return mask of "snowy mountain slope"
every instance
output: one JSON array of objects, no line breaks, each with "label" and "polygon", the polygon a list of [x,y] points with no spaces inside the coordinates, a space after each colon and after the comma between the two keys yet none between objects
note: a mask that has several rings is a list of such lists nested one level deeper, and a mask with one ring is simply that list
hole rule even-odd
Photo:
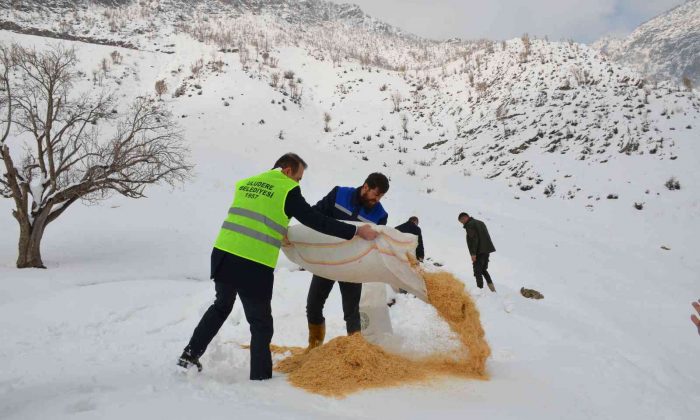
[{"label": "snowy mountain slope", "polygon": [[680,84],[683,77],[687,77],[697,85],[700,81],[700,0],[690,0],[685,3],[674,8],[642,24],[627,37],[620,40],[612,40],[606,37],[593,45],[602,50],[613,59],[633,68],[646,75],[657,80],[670,80],[676,83]]},{"label": "snowy mountain slope", "polygon": [[137,8],[156,4],[160,10],[176,10],[180,13],[187,14],[194,10],[200,10],[213,15],[223,12],[269,14],[277,17],[291,24],[310,25],[316,25],[326,22],[339,22],[362,29],[391,34],[402,34],[401,30],[385,23],[372,18],[363,12],[356,4],[340,4],[324,0],[160,0],[136,1],[132,0],[0,0],[0,7],[24,11],[41,12],[52,12],[66,10],[86,9],[96,5],[121,8]]},{"label": "snowy mountain slope", "polygon": [[[697,136],[700,99],[672,84],[649,83],[639,74],[609,60],[595,50],[583,45],[526,38],[499,43],[489,41],[436,43],[401,35],[364,29],[336,20],[301,26],[279,16],[281,5],[275,14],[242,14],[235,6],[224,6],[215,14],[208,13],[214,2],[198,2],[193,17],[184,20],[172,3],[151,1],[120,8],[76,10],[71,14],[59,16],[49,12],[16,13],[5,10],[5,17],[25,26],[38,21],[45,22],[42,29],[122,42],[127,40],[141,50],[161,51],[178,57],[183,52],[173,40],[184,34],[235,56],[249,76],[267,81],[273,89],[292,96],[301,107],[319,107],[319,126],[323,112],[331,114],[333,129],[322,138],[336,147],[354,152],[364,160],[372,154],[385,163],[409,166],[404,170],[421,174],[436,165],[454,165],[466,173],[505,181],[520,195],[586,199],[589,205],[602,198],[628,191],[641,201],[672,177],[689,177],[678,172],[679,144]],[[187,66],[180,66],[174,76],[165,76],[173,90],[187,83]],[[653,181],[642,175],[651,166],[666,174]],[[588,180],[593,176],[612,181],[603,189]],[[314,16],[289,9],[289,15]],[[214,61],[202,54],[203,61]],[[297,75],[285,79],[284,73]],[[398,106],[391,104],[398,97]]]},{"label": "snowy mountain slope", "polygon": [[[700,385],[696,351],[699,339],[689,320],[690,301],[700,296],[697,279],[700,200],[696,98],[667,85],[637,85],[641,77],[580,45],[531,40],[530,55],[522,56],[526,42],[434,44],[353,30],[342,24],[300,29],[271,15],[194,16],[187,25],[173,25],[178,12],[134,5],[108,13],[102,8],[63,14],[5,12],[5,20],[60,31],[61,27],[89,36],[133,41],[138,50],[78,42],[64,42],[77,48],[85,78],[77,88],[117,90],[126,102],[135,95],[153,94],[155,80],[166,80],[169,90],[164,99],[179,117],[197,167],[195,179],[179,188],[153,187],[142,201],[115,197],[99,206],[76,206],[48,229],[43,250],[48,270],[14,270],[16,230],[8,199],[0,202],[0,358],[6,362],[0,373],[0,418],[232,418],[456,418],[475,417],[532,419],[585,418],[691,419],[700,401],[692,391]],[[416,214],[420,217],[428,256],[459,276],[475,296],[493,354],[488,366],[490,381],[435,380],[431,383],[358,393],[344,400],[331,400],[294,389],[280,375],[261,385],[247,381],[248,353],[238,347],[250,338],[239,303],[203,360],[206,368],[202,375],[175,376],[172,365],[214,294],[208,273],[210,246],[230,201],[234,180],[268,168],[276,156],[286,150],[299,152],[311,165],[302,183],[304,195],[313,203],[335,185],[358,185],[369,172],[381,170],[391,177],[391,189],[383,201],[393,226]],[[303,345],[306,339],[305,300],[310,276],[283,260],[277,270],[273,309],[276,344]],[[401,297],[391,312],[397,335],[415,349],[439,349],[449,338],[433,310],[414,299]],[[499,294],[483,294],[474,288],[458,213],[465,210],[486,222],[497,247],[490,266]],[[326,308],[329,338],[344,333],[339,293],[333,292]],[[1,31],[1,41],[44,47],[59,41]],[[615,127],[640,139],[638,150],[621,151]],[[556,180],[555,197],[567,197],[569,189],[582,188],[571,200],[537,199],[551,180]],[[524,167],[520,178],[508,171],[488,179],[505,160]],[[519,297],[521,286],[539,289],[546,299],[536,302]],[[548,128],[541,139],[520,147],[535,134],[531,119]],[[607,152],[585,154],[586,135]],[[573,68],[589,71],[590,83],[578,84]],[[671,192],[662,183],[676,175],[683,188]],[[654,155],[645,135],[664,142]],[[401,93],[400,110],[392,113],[392,93]],[[331,114],[330,132],[324,131],[323,112]],[[409,117],[406,140],[400,115]],[[548,144],[560,139],[554,154],[546,151]],[[118,64],[110,57],[116,49],[123,58]],[[619,200],[604,200],[608,192],[619,194]],[[565,136],[549,132],[555,123]],[[518,184],[535,186],[522,192]]]},{"label": "snowy mountain slope", "polygon": [[[78,2],[79,6],[67,2],[61,7],[45,8],[42,2],[32,2],[34,7],[23,9],[12,7],[10,2],[0,2],[0,17],[27,28],[39,28],[67,34],[125,39],[133,43],[140,43],[143,49],[149,48],[151,38],[185,30],[200,41],[215,42],[223,48],[235,47],[238,42],[251,40],[252,35],[265,39],[267,47],[303,44],[318,50],[326,58],[338,62],[350,58],[385,67],[400,68],[434,65],[435,60],[440,60],[463,52],[464,47],[475,44],[458,41],[436,42],[419,38],[367,16],[357,6],[345,4],[339,5],[321,0],[297,1],[237,1],[205,0],[198,1],[176,0],[144,0],[127,4],[121,7],[106,7],[96,4]],[[381,56],[388,52],[389,57]]]},{"label": "snowy mountain slope", "polygon": [[[301,108],[262,79],[248,76],[236,55],[218,53],[184,35],[174,39],[179,55],[122,49],[123,63],[113,66],[101,83],[128,97],[151,89],[154,80],[166,76],[174,84],[173,69],[195,63],[200,57],[221,54],[225,71],[216,74],[206,66],[183,96],[166,99],[180,118],[197,164],[197,178],[179,189],[152,188],[144,201],[115,197],[101,206],[77,206],[47,231],[44,253],[49,270],[14,270],[15,226],[8,214],[9,201],[0,201],[0,279],[0,327],[5,338],[0,345],[0,355],[6,363],[0,374],[0,416],[4,418],[122,418],[127,417],[228,418],[232,415],[260,418],[421,418],[438,415],[442,418],[487,415],[491,418],[688,418],[700,401],[689,390],[698,386],[699,371],[693,355],[698,338],[687,317],[697,290],[698,200],[700,182],[690,182],[674,195],[663,194],[640,213],[623,201],[605,201],[592,212],[571,200],[513,200],[507,185],[478,177],[464,177],[451,165],[431,167],[427,180],[407,174],[403,166],[356,159],[351,151],[328,149],[319,114],[328,103],[304,102]],[[202,375],[180,376],[173,374],[173,362],[214,294],[207,272],[211,241],[229,204],[233,180],[267,168],[277,153],[295,149],[311,164],[301,186],[310,202],[323,196],[334,184],[355,185],[369,172],[380,169],[391,176],[392,187],[384,200],[392,226],[416,213],[421,219],[428,255],[459,275],[476,297],[493,354],[489,364],[490,381],[439,380],[426,384],[363,392],[342,400],[331,400],[294,389],[280,375],[261,385],[247,381],[248,353],[237,345],[248,341],[248,329],[238,305],[203,360],[206,368]],[[302,345],[306,341],[305,298],[310,275],[283,261],[277,271],[273,308],[276,326],[275,344]],[[475,291],[465,259],[464,233],[454,219],[464,209],[487,222],[497,247],[491,270],[499,291],[496,296]],[[401,298],[391,311],[398,336],[422,351],[445,341],[445,329],[431,309],[415,299]],[[278,54],[285,68],[299,68],[306,83],[334,68],[307,58],[301,49],[286,49]],[[86,78],[79,88],[92,88],[91,73],[115,48],[72,42],[78,51]],[[333,292],[326,308],[329,337],[344,333],[339,293]],[[3,39],[41,47],[45,41],[36,37],[3,33]],[[543,301],[524,300],[517,293],[522,285],[543,291]],[[316,79],[313,96],[336,89],[331,80]],[[394,81],[377,72],[373,84]],[[428,195],[426,185],[437,189]]]},{"label": "snowy mountain slope", "polygon": [[[571,198],[582,188],[583,194],[600,196],[605,191],[591,191],[576,167],[608,173],[632,166],[637,162],[644,167],[656,166],[673,172],[678,143],[688,141],[697,134],[696,124],[700,109],[700,102],[696,96],[669,86],[650,86],[633,72],[602,59],[594,50],[577,44],[551,43],[531,40],[531,57],[524,64],[517,54],[524,49],[520,41],[509,41],[501,53],[481,56],[483,70],[474,80],[470,87],[463,86],[463,76],[435,77],[437,86],[433,89],[424,89],[410,111],[415,121],[423,121],[430,127],[430,118],[440,122],[431,126],[445,140],[456,134],[456,139],[441,145],[439,141],[432,143],[436,162],[477,169],[488,178],[504,178],[524,191],[543,183],[538,189],[540,193],[550,184],[560,187],[559,191],[549,195]],[[622,180],[618,178],[613,181],[612,188],[618,187]],[[637,180],[643,178],[630,173],[628,179]],[[452,119],[456,133],[449,128]]]},{"label": "snowy mountain slope", "polygon": [[36,11],[40,10],[59,11],[69,8],[86,8],[92,5],[99,5],[113,7],[118,7],[128,5],[134,3],[134,0],[0,0],[0,5],[4,8],[10,8],[23,11]]}]

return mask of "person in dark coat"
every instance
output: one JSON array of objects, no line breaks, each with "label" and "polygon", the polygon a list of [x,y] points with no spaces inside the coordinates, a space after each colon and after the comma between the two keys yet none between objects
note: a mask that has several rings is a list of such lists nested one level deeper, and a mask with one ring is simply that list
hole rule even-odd
[{"label": "person in dark coat", "polygon": [[417,216],[412,216],[404,223],[395,227],[398,231],[405,233],[409,233],[418,236],[418,244],[416,250],[416,257],[421,263],[424,259],[424,250],[422,234],[421,230],[419,226],[419,220]]},{"label": "person in dark coat", "polygon": [[[250,325],[251,339],[250,380],[270,379],[272,375],[272,360],[269,346],[273,335],[273,320],[271,310],[271,301],[273,290],[275,263],[267,265],[219,248],[217,241],[211,255],[211,277],[215,283],[216,299],[206,312],[196,327],[189,342],[177,362],[178,366],[186,369],[195,366],[201,371],[200,358],[231,312],[236,298],[240,296],[246,319]],[[269,203],[268,208],[276,215],[280,209],[276,206],[283,206],[284,213],[288,219],[293,217],[303,224],[323,233],[349,240],[356,235],[368,240],[375,239],[377,234],[368,224],[358,227],[338,221],[314,211],[302,196],[300,188],[297,184],[286,193],[286,198]],[[307,165],[297,154],[289,153],[278,159],[270,172],[279,171],[288,178],[297,183],[301,180]],[[270,220],[245,211],[245,217],[269,224]],[[261,237],[249,228],[243,231],[244,235]],[[242,186],[235,194],[246,193]],[[265,184],[272,189],[276,186]]]},{"label": "person in dark coat", "polygon": [[467,213],[463,212],[459,214],[458,219],[466,231],[466,239],[473,266],[473,271],[478,288],[483,288],[483,280],[486,279],[487,285],[492,292],[496,291],[490,275],[487,270],[489,262],[489,254],[496,251],[490,236],[487,227],[482,221],[472,218]]},{"label": "person in dark coat", "polygon": [[[380,173],[371,173],[361,187],[335,187],[312,208],[322,214],[340,220],[359,221],[382,225],[386,225],[389,216],[380,203],[380,201],[389,189],[389,182],[386,176]],[[336,281],[313,275],[307,298],[307,304],[306,308],[309,331],[309,349],[322,345],[325,338],[325,319],[323,315],[323,309],[326,301]],[[359,332],[361,328],[359,305],[362,289],[362,283],[339,282],[346,329],[348,335]]]}]

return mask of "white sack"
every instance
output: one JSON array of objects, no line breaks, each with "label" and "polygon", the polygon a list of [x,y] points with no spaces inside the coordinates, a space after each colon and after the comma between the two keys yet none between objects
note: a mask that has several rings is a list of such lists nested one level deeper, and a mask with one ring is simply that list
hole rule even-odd
[{"label": "white sack", "polygon": [[388,308],[386,301],[387,298],[386,287],[385,283],[365,283],[362,288],[362,292],[359,307],[361,323],[361,333],[367,340],[375,344],[379,344],[385,336],[393,334],[392,326]]},{"label": "white sack", "polygon": [[[303,225],[289,226],[287,237],[291,245],[287,245],[282,248],[288,259],[316,275],[333,280],[356,283],[380,282],[405,290],[427,302],[427,293],[423,278],[410,266],[408,254],[415,258],[415,251],[417,244],[417,236],[400,232],[393,228],[385,226],[372,225],[373,229],[380,233],[374,241],[368,241],[356,236],[351,241],[323,234]],[[346,222],[355,225],[365,224],[358,222]]]}]

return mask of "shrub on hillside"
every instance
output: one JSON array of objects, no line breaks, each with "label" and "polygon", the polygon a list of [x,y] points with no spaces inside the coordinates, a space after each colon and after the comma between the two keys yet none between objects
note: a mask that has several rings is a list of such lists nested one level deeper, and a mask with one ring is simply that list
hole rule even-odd
[{"label": "shrub on hillside", "polygon": [[674,177],[672,177],[664,184],[670,191],[676,190],[680,190],[680,184],[678,180]]}]

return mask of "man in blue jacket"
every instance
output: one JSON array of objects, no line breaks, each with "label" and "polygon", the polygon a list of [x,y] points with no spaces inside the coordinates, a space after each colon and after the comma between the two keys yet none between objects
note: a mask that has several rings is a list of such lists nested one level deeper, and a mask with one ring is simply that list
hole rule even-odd
[{"label": "man in blue jacket", "polygon": [[[389,182],[386,176],[380,173],[371,173],[361,187],[341,187],[337,186],[312,208],[324,215],[340,220],[358,221],[383,225],[387,224],[388,215],[380,202],[389,188]],[[309,348],[313,348],[322,344],[325,338],[325,319],[323,315],[323,307],[336,281],[313,275],[307,298],[307,318],[309,329]],[[359,332],[361,328],[359,306],[362,289],[362,284],[356,283],[338,282],[342,299],[344,318],[348,335]]]}]

